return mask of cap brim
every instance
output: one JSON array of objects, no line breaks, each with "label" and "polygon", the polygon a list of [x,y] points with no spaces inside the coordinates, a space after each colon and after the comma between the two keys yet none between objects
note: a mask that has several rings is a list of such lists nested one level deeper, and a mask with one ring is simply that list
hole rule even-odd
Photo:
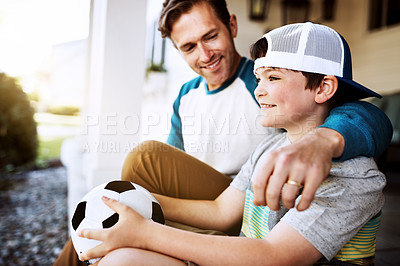
[{"label": "cap brim", "polygon": [[338,79],[342,84],[341,85],[345,87],[346,93],[348,95],[352,98],[355,99],[361,99],[365,98],[372,97],[382,98],[383,97],[379,94],[354,81],[336,76]]}]

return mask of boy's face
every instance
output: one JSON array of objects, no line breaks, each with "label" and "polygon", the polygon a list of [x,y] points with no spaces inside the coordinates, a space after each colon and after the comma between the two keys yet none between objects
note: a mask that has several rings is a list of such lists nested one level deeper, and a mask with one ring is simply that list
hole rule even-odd
[{"label": "boy's face", "polygon": [[315,90],[306,89],[307,80],[305,76],[300,72],[279,68],[261,67],[256,70],[255,74],[259,82],[255,92],[256,98],[260,105],[261,111],[261,115],[259,121],[261,125],[267,127],[284,128],[289,131],[299,130],[309,123],[312,118],[315,111],[316,104],[315,99]]},{"label": "boy's face", "polygon": [[197,4],[188,13],[184,14],[174,23],[171,33],[171,39],[186,61],[195,72],[205,78],[207,82],[209,90],[217,89],[219,87],[234,74],[240,62],[240,57],[234,46],[233,39],[237,33],[237,26],[235,16],[231,17],[231,34],[223,23],[217,18],[212,9],[208,4]]}]

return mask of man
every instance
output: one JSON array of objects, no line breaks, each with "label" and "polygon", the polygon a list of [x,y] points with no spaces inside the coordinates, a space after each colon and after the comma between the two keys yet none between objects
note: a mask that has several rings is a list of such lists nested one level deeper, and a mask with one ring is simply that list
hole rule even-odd
[{"label": "man", "polygon": [[[130,180],[143,186],[152,192],[163,195],[181,198],[198,199],[213,199],[226,189],[245,161],[265,135],[257,125],[258,106],[254,97],[254,91],[257,84],[253,74],[253,61],[240,56],[235,48],[233,40],[237,34],[237,23],[235,15],[230,15],[224,1],[187,0],[183,1],[173,0],[164,3],[159,22],[161,31],[164,37],[169,37],[186,61],[199,77],[183,85],[178,97],[174,104],[174,114],[171,120],[172,126],[168,143],[187,152],[159,142],[145,142],[127,155],[121,174],[122,180]],[[308,208],[316,191],[329,172],[332,158],[346,159],[361,154],[369,156],[377,155],[385,149],[391,138],[392,130],[389,120],[379,109],[356,102],[333,110],[323,126],[307,134],[294,144],[273,152],[274,156],[263,156],[258,168],[262,174],[264,168],[273,175],[265,177],[263,190],[269,192],[269,203],[274,210],[281,196],[280,192],[283,185],[278,181],[297,176],[296,180],[304,186],[302,201],[296,206],[299,210]],[[213,118],[217,127],[211,127],[209,132],[197,131],[185,124],[185,117],[196,115]],[[211,149],[207,150],[190,149],[198,143],[221,143],[223,140],[230,144],[227,152],[217,152]],[[64,265],[68,259],[78,261],[70,241],[69,241],[55,265]],[[229,121],[231,118],[235,129],[224,134],[217,122]],[[291,207],[296,196],[285,190],[281,197],[287,199],[284,206]],[[170,222],[173,226],[193,231],[206,233],[210,232]],[[237,233],[237,224],[228,233],[233,234]],[[378,120],[370,120],[371,112]],[[364,145],[348,145],[357,142]],[[240,124],[244,119],[248,123]],[[365,145],[368,150],[362,150]],[[252,127],[247,130],[246,125]]]}]

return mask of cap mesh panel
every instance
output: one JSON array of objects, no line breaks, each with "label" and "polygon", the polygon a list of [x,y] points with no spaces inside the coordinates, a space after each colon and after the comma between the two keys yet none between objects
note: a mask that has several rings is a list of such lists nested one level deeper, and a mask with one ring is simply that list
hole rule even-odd
[{"label": "cap mesh panel", "polygon": [[283,30],[277,30],[273,31],[270,33],[272,41],[272,46],[270,47],[271,51],[285,52],[290,53],[297,53],[298,48],[301,34],[301,31],[298,31],[299,26],[294,26],[292,27],[286,27],[280,28]]},{"label": "cap mesh panel", "polygon": [[[318,34],[315,34],[315,30],[316,29],[312,28],[308,36],[307,44],[305,52],[305,55],[310,55],[318,57],[338,63],[341,63],[342,54],[341,44],[340,40],[337,35],[335,35],[332,31],[328,30],[322,31],[320,30]],[[310,44],[318,44],[318,46],[312,45]]]}]

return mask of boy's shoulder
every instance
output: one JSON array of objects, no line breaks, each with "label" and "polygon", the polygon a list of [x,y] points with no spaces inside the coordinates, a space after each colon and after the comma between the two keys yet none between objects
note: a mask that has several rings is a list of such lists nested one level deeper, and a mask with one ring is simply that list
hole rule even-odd
[{"label": "boy's shoulder", "polygon": [[358,156],[341,162],[333,162],[331,168],[330,175],[334,177],[339,177],[343,176],[355,178],[366,178],[378,175],[383,175],[378,168],[376,163],[373,158],[362,156]]},{"label": "boy's shoulder", "polygon": [[255,150],[254,153],[257,156],[261,156],[261,154],[278,149],[284,146],[289,145],[291,144],[286,132],[285,132],[281,129],[272,128],[268,128],[268,132],[266,136],[260,143]]}]

